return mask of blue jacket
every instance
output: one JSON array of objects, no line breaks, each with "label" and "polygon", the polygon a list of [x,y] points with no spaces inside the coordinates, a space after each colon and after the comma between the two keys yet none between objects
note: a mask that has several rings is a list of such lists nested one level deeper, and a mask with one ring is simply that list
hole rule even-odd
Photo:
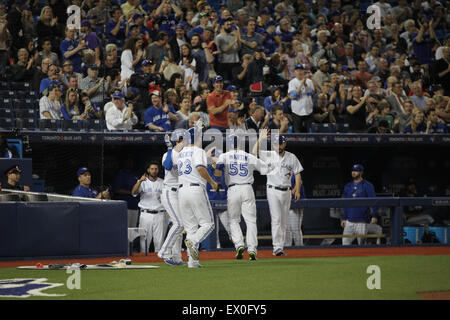
[{"label": "blue jacket", "polygon": [[[344,190],[343,198],[357,198],[372,197],[376,197],[374,187],[369,181],[363,180],[360,182],[355,184],[353,181],[346,184]],[[369,223],[371,217],[378,218],[378,208],[374,207],[372,209],[372,215],[369,207],[356,207],[352,208],[344,208],[342,216],[342,220],[355,221],[363,221]]]},{"label": "blue jacket", "polygon": [[98,194],[98,193],[95,189],[89,188],[84,187],[80,185],[78,185],[73,192],[72,196],[82,197],[91,198],[96,198]]},{"label": "blue jacket", "polygon": [[216,182],[222,184],[219,188],[220,193],[216,192],[212,189],[212,187],[208,182],[206,187],[209,200],[226,200],[227,198],[227,187],[225,181],[225,177],[223,173],[220,177],[215,176],[214,171],[216,170],[210,165],[208,165],[207,170],[210,175]]}]

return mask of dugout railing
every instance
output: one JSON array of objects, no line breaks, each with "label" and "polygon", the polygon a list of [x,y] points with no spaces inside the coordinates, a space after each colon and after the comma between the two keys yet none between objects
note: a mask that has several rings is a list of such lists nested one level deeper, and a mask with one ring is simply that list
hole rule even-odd
[{"label": "dugout railing", "polygon": [[[378,197],[376,198],[366,198],[348,199],[338,198],[316,199],[304,199],[297,202],[291,201],[291,208],[334,208],[357,207],[392,207],[390,219],[390,245],[395,246],[403,245],[403,219],[404,207],[413,206],[436,207],[448,207],[448,216],[450,219],[450,197]],[[225,200],[210,200],[213,210],[225,210],[227,205]],[[256,200],[256,208],[268,208],[268,203],[266,199]]]}]

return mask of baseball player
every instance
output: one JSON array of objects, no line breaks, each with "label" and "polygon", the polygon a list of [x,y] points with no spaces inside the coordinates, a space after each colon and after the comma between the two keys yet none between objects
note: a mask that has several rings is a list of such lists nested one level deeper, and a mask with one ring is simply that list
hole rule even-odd
[{"label": "baseball player", "polygon": [[301,175],[303,168],[297,157],[292,153],[285,151],[286,145],[286,138],[280,134],[277,140],[278,146],[277,150],[267,151],[259,150],[262,141],[268,138],[268,130],[264,129],[260,131],[260,136],[252,152],[257,154],[264,162],[272,166],[273,170],[267,175],[267,197],[271,218],[271,226],[273,249],[273,255],[278,256],[284,256],[287,254],[283,251],[286,236],[287,220],[291,201],[291,176],[295,175],[295,185],[292,191],[295,201],[300,200],[300,189],[302,184]]},{"label": "baseball player", "polygon": [[[301,227],[303,218],[304,208],[290,208],[289,212],[287,224],[286,235],[285,247],[292,246],[293,239],[295,246],[303,246],[303,237]],[[306,196],[303,182],[300,189],[300,198],[305,200]],[[294,189],[295,185],[295,176],[293,175],[291,179],[291,188]]]},{"label": "baseball player", "polygon": [[[356,207],[352,208],[344,208],[341,218],[341,226],[344,228],[343,235],[354,234],[364,235],[368,233],[368,223],[373,224],[377,224],[378,213],[378,209],[374,207],[372,211],[367,207]],[[345,184],[343,198],[377,197],[376,196],[373,185],[368,181],[363,178],[364,167],[360,164],[356,164],[352,166],[352,171],[351,173],[353,181]],[[342,245],[349,245],[353,242],[354,238],[342,238]],[[363,238],[358,238],[358,243],[360,246],[363,242]]]},{"label": "baseball player", "polygon": [[[227,200],[227,191],[225,177],[222,173],[219,177],[216,174],[216,163],[218,158],[222,152],[214,147],[210,149],[207,153],[207,158],[211,158],[212,163],[208,165],[207,169],[209,174],[220,186],[218,192],[213,189],[209,183],[207,183],[207,192],[209,200]],[[218,219],[222,224],[229,237],[231,242],[230,220],[229,215],[227,210],[216,210],[215,213]],[[219,234],[219,223],[217,220],[216,229],[216,247],[219,248],[221,247],[220,243]]]},{"label": "baseball player", "polygon": [[[156,254],[167,264],[171,266],[182,265],[186,265],[186,263],[182,261],[181,248],[184,227],[182,223],[178,200],[178,173],[176,164],[174,164],[172,160],[174,155],[176,156],[183,146],[183,140],[182,131],[177,130],[172,133],[171,138],[167,133],[165,136],[165,140],[168,150],[162,157],[162,163],[165,170],[164,185],[161,197],[161,201],[172,222],[172,225],[162,246],[160,251]],[[174,142],[175,146],[172,145]]]},{"label": "baseball player", "polygon": [[230,146],[231,150],[220,155],[216,164],[216,171],[223,171],[225,175],[225,179],[228,189],[227,205],[230,218],[230,223],[231,237],[236,249],[236,259],[242,259],[245,249],[244,241],[242,231],[240,227],[241,214],[245,221],[247,228],[246,237],[248,248],[247,248],[250,260],[256,260],[257,254],[257,243],[256,205],[254,192],[252,186],[254,179],[253,172],[256,168],[261,174],[267,174],[269,170],[268,165],[253,155],[239,149],[239,139],[237,135],[231,135],[227,137],[227,147]]},{"label": "baseball player", "polygon": [[146,166],[146,171],[132,188],[132,195],[135,196],[140,195],[140,200],[138,204],[140,210],[139,227],[147,229],[147,247],[145,247],[145,240],[141,238],[141,252],[148,252],[150,244],[153,238],[155,252],[159,252],[164,241],[166,231],[168,222],[167,215],[161,202],[161,196],[163,188],[163,180],[158,177],[159,167],[158,163],[154,162],[150,162],[148,166]]},{"label": "baseball player", "polygon": [[184,137],[186,144],[182,150],[177,156],[172,158],[177,162],[179,181],[179,206],[182,210],[182,221],[187,234],[185,241],[189,257],[188,268],[202,268],[199,262],[199,254],[198,249],[199,245],[214,229],[214,220],[213,213],[206,191],[206,183],[209,182],[214,190],[218,191],[218,185],[208,173],[207,168],[207,160],[205,151],[200,148],[202,134],[200,128],[194,127],[189,129]]}]

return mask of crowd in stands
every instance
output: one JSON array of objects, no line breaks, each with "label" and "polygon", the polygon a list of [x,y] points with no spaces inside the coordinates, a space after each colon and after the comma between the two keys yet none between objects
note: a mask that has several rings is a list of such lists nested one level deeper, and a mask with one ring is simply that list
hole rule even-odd
[{"label": "crowd in stands", "polygon": [[[272,0],[247,1],[241,0],[84,0],[16,0],[0,2],[0,77],[3,82],[28,83],[37,94],[40,119],[76,120],[103,119],[108,130],[129,130],[136,129],[160,132],[191,127],[200,117],[207,127],[220,129],[258,129],[268,127],[286,133],[312,132],[322,124],[343,125],[350,133],[447,133],[450,121],[450,21],[449,2],[433,0],[428,1]],[[80,29],[76,29],[68,18],[67,9],[71,4],[81,7]],[[366,10],[371,4],[379,7],[381,14],[380,28],[372,28],[368,20],[375,18]]]}]

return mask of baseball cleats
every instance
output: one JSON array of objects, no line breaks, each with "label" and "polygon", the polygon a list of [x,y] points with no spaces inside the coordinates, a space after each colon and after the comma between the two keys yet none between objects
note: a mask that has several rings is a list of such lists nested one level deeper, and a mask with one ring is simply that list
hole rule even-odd
[{"label": "baseball cleats", "polygon": [[250,256],[249,260],[251,261],[255,261],[257,260],[256,255],[257,254],[253,251],[250,251],[249,254],[249,258]]},{"label": "baseball cleats", "polygon": [[176,265],[181,266],[186,266],[187,264],[187,263],[182,261],[178,261],[177,263],[176,261]]},{"label": "baseball cleats", "polygon": [[280,248],[276,249],[273,253],[273,255],[278,256],[286,256],[286,253]]},{"label": "baseball cleats", "polygon": [[189,263],[188,266],[188,268],[203,268],[203,266],[198,262],[192,262],[194,263]]},{"label": "baseball cleats", "polygon": [[241,247],[238,247],[236,254],[236,259],[242,259],[244,254],[245,248],[243,246],[239,246]]},{"label": "baseball cleats", "polygon": [[199,254],[198,250],[194,245],[189,239],[185,239],[185,244],[187,248],[189,251],[190,256],[194,259],[192,260],[199,260]]},{"label": "baseball cleats", "polygon": [[176,266],[178,265],[174,260],[170,259],[164,259],[164,261],[167,265],[172,266]]}]

